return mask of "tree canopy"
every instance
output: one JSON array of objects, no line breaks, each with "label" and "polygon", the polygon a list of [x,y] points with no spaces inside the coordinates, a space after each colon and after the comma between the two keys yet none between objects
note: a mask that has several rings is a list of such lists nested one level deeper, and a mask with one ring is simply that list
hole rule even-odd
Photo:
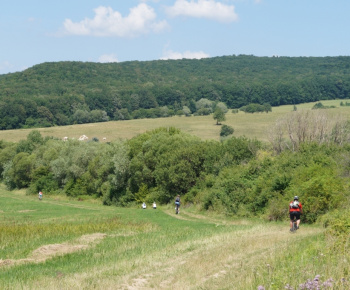
[{"label": "tree canopy", "polygon": [[249,55],[234,55],[196,60],[183,59],[179,60],[136,61],[117,63],[63,62],[42,63],[20,72],[0,75],[0,129],[28,128],[91,122],[103,122],[109,120],[122,120],[134,118],[153,118],[192,113],[209,114],[213,112],[217,103],[224,103],[228,108],[235,109],[252,104],[277,106],[287,104],[295,104],[332,99],[345,99],[350,97],[350,57],[257,57]]}]

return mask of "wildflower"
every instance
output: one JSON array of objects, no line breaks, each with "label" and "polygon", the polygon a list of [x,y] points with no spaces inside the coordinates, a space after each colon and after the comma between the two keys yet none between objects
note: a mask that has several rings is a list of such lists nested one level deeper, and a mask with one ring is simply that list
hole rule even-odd
[{"label": "wildflower", "polygon": [[263,286],[258,286],[257,290],[265,290],[265,287]]},{"label": "wildflower", "polygon": [[331,288],[333,285],[333,283],[331,282],[335,281],[331,278],[329,279],[322,284],[323,287],[327,288],[327,287]]},{"label": "wildflower", "polygon": [[331,278],[321,284],[319,283],[320,281],[320,275],[316,275],[314,279],[312,280],[308,279],[305,283],[299,285],[299,289],[319,289],[332,288],[333,284],[332,285],[333,279]]}]

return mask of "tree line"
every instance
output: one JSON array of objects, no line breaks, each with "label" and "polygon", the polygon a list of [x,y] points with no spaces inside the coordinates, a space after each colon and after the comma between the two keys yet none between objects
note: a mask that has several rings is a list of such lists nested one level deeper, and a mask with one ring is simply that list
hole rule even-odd
[{"label": "tree line", "polygon": [[[27,188],[28,194],[36,194],[40,191],[50,194],[63,194],[76,198],[91,196],[100,199],[103,204],[123,206],[142,202],[166,204],[172,201],[177,194],[183,195],[183,203],[196,204],[204,210],[212,210],[230,215],[247,217],[262,216],[270,220],[282,220],[287,217],[287,207],[289,199],[295,195],[300,195],[305,209],[304,222],[314,222],[328,211],[338,209],[348,204],[349,193],[348,186],[350,155],[350,125],[346,122],[346,130],[336,138],[332,135],[322,138],[317,137],[298,140],[297,147],[292,140],[285,139],[282,143],[290,146],[275,146],[273,139],[270,144],[264,144],[256,140],[232,137],[217,141],[205,141],[174,128],[159,128],[139,135],[129,140],[120,140],[108,143],[99,143],[98,140],[86,142],[75,140],[65,141],[47,137],[43,138],[38,131],[32,131],[25,140],[16,143],[0,142],[0,175],[3,183],[10,189]],[[314,121],[313,117],[304,113],[293,112],[295,117],[288,116],[286,122],[293,123],[303,118],[306,123]],[[297,126],[289,133],[298,135],[302,129]],[[338,124],[328,132],[334,132]]]},{"label": "tree line", "polygon": [[[206,114],[214,112],[215,105],[207,106],[206,101],[212,102],[212,104],[223,103],[230,109],[244,108],[248,112],[254,110],[268,111],[270,106],[294,104],[332,99],[345,99],[350,97],[350,57],[258,57],[246,55],[236,55],[196,60],[168,60],[114,63],[103,64],[99,63],[67,62],[45,63],[31,67],[22,72],[0,75],[0,129],[27,128],[129,119],[166,117],[175,115]],[[253,108],[250,104],[256,104]]]}]

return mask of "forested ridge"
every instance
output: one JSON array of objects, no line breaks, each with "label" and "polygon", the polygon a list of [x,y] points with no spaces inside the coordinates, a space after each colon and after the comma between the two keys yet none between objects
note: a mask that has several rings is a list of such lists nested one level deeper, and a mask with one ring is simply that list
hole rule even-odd
[{"label": "forested ridge", "polygon": [[260,57],[240,55],[218,57],[195,60],[182,59],[178,60],[136,61],[116,63],[60,62],[39,64],[22,72],[0,75],[0,130],[9,129],[24,128],[130,119],[165,117],[186,112],[198,113],[197,102],[204,98],[214,103],[223,102],[228,108],[235,109],[252,103],[276,105],[295,104],[330,99],[344,99],[350,97],[350,57]]}]

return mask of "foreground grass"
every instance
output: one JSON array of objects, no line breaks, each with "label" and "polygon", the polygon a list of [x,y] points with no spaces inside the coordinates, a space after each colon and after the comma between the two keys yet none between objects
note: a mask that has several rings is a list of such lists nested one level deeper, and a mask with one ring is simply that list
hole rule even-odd
[{"label": "foreground grass", "polygon": [[[220,134],[221,126],[217,126],[213,116],[193,116],[192,117],[176,116],[167,118],[147,119],[143,119],[124,121],[115,121],[100,123],[96,123],[45,128],[38,129],[43,136],[53,136],[61,139],[65,137],[78,139],[83,134],[87,136],[91,139],[95,137],[104,142],[112,141],[118,139],[129,139],[141,133],[161,127],[168,127],[172,126],[180,129],[184,132],[197,136],[204,140],[220,140]],[[233,127],[235,131],[234,136],[245,136],[249,138],[256,138],[262,141],[267,141],[267,131],[269,127],[275,123],[277,119],[293,111],[294,106],[290,105],[274,107],[269,114],[263,113],[248,114],[241,112],[237,114],[233,114],[231,109],[226,115],[226,121],[222,123]],[[15,130],[6,130],[0,131],[0,139],[13,142],[17,142],[26,138],[33,129],[19,129]],[[336,106],[336,109],[329,109],[328,111],[337,115],[350,116],[350,107],[340,107],[341,100],[322,101],[325,106]],[[297,105],[297,109],[311,109],[315,103],[307,103]],[[349,100],[342,100],[344,103]]]},{"label": "foreground grass", "polygon": [[192,209],[182,209],[180,215],[175,215],[172,206],[160,208],[156,210],[150,209],[106,207],[96,204],[46,197],[42,202],[21,192],[9,192],[0,186],[0,289],[174,289],[256,289],[260,285],[264,285],[266,289],[283,289],[287,283],[295,287],[318,274],[325,279],[332,277],[336,282],[349,275],[349,267],[345,257],[329,254],[320,228],[305,226],[295,234],[289,234],[288,223],[267,223],[257,220],[239,220],[199,213]]}]

